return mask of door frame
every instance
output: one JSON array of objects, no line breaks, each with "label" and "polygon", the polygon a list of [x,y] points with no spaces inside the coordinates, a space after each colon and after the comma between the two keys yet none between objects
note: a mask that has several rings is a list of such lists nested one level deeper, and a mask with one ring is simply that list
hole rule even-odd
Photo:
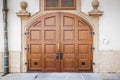
[{"label": "door frame", "polygon": [[[20,56],[21,57],[20,64],[21,65],[20,68],[20,72],[27,72],[27,66],[25,65],[27,58],[26,60],[27,55],[26,57],[27,54],[25,53],[27,53],[25,49],[27,47],[26,42],[26,38],[27,36],[25,34],[26,30],[31,24],[29,23],[31,23],[39,17],[43,16],[43,15],[55,12],[59,12],[58,11],[52,11],[54,12],[45,11],[47,12],[42,13],[44,12],[37,13],[36,15],[29,17],[22,17],[21,20],[21,48],[22,50]],[[94,55],[98,53],[99,45],[99,40],[98,42],[99,38],[99,33],[98,35],[99,31],[99,17],[95,17],[95,19],[90,17],[90,16],[87,15],[81,12],[77,13],[79,12],[70,11],[66,12],[68,11],[60,11],[60,12],[64,12],[69,14],[76,15],[79,17],[80,17],[85,21],[86,21],[91,28],[94,33],[95,31],[95,34],[93,38],[93,45],[95,48],[95,50],[93,52],[93,61],[94,63],[96,59],[97,61],[97,55]],[[93,71],[94,73],[95,68],[94,64],[92,69]]]}]

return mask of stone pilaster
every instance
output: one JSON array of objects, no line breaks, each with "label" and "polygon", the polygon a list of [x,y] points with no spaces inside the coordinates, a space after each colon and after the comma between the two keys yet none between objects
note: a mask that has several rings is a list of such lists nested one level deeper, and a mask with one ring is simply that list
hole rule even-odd
[{"label": "stone pilaster", "polygon": [[94,30],[95,34],[94,39],[94,45],[95,49],[94,53],[97,53],[95,54],[94,55],[93,60],[94,58],[93,62],[95,62],[95,65],[93,66],[94,68],[94,72],[99,72],[100,70],[100,66],[99,68],[100,62],[99,58],[100,60],[99,55],[99,17],[102,16],[103,12],[104,11],[101,11],[98,9],[99,5],[100,5],[98,0],[93,0],[91,6],[92,4],[93,10],[89,12],[88,11],[89,15],[94,23],[94,27],[95,25]]},{"label": "stone pilaster", "polygon": [[26,31],[25,24],[30,16],[31,15],[26,9],[28,5],[27,2],[23,1],[20,3],[20,6],[22,10],[15,14],[21,18],[21,45],[22,43],[21,47],[22,51],[21,49],[20,60],[20,72],[21,72],[25,71],[26,67],[25,68],[25,63],[23,63],[27,61],[26,60],[25,61],[26,57],[25,55],[27,55],[23,53],[27,53],[25,51],[25,46],[23,42],[25,42],[25,36],[22,35],[25,35],[25,29]]}]

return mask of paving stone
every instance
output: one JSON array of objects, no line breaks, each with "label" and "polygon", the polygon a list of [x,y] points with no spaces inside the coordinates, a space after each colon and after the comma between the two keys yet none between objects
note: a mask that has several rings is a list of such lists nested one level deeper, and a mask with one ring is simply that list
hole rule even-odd
[{"label": "paving stone", "polygon": [[0,79],[1,80],[120,80],[120,74],[107,74],[93,73],[18,73],[16,74],[9,74],[1,78]]}]

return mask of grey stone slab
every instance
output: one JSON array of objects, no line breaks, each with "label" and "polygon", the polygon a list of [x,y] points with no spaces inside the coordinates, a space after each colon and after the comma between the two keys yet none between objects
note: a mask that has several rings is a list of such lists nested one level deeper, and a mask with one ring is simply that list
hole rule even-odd
[{"label": "grey stone slab", "polygon": [[115,74],[101,73],[88,73],[90,74],[84,73],[83,75],[85,79],[86,80],[120,80],[120,74]]},{"label": "grey stone slab", "polygon": [[19,73],[15,74],[10,74],[5,76],[1,78],[0,79],[1,80],[120,80],[120,74],[105,74],[101,73],[103,74],[99,73]]},{"label": "grey stone slab", "polygon": [[100,78],[103,80],[120,80],[120,74],[100,74]]},{"label": "grey stone slab", "polygon": [[2,76],[2,73],[0,73],[0,80],[1,80]]}]

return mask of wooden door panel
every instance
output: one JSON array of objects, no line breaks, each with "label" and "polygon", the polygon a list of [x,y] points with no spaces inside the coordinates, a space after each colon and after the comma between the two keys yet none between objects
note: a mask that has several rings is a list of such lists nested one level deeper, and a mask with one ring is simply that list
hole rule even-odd
[{"label": "wooden door panel", "polygon": [[78,67],[79,65],[78,69],[79,71],[83,70],[81,71],[86,70],[90,70],[91,68],[90,62],[89,58],[85,58],[87,59],[84,58],[83,59],[79,59],[78,62]]},{"label": "wooden door panel", "polygon": [[90,52],[90,48],[89,44],[79,44],[78,50],[79,54],[78,52],[79,55],[85,54],[89,54]]},{"label": "wooden door panel", "polygon": [[30,48],[30,52],[32,53],[29,53],[34,55],[35,54],[41,55],[42,54],[42,50],[41,47],[42,49],[41,45],[37,44],[31,44]]},{"label": "wooden door panel", "polygon": [[[92,60],[92,50],[90,50],[93,41],[93,37],[90,33],[92,30],[89,26],[86,21],[83,20],[79,17],[75,15],[67,13],[49,13],[51,14],[47,14],[39,18],[35,21],[34,21],[29,29],[27,29],[27,32],[29,32],[27,38],[27,45],[29,48],[27,51],[27,60],[30,64],[28,66],[28,71],[33,71],[52,72],[60,72],[58,71],[65,72],[71,72],[82,71],[91,70],[92,68],[90,64]],[[57,60],[56,57],[56,53],[58,53],[59,58]],[[62,53],[62,58],[61,56]]]},{"label": "wooden door panel", "polygon": [[58,26],[59,21],[58,17],[59,19],[59,14],[55,13],[47,15],[46,15],[37,19],[31,26],[28,30],[29,34],[30,33],[28,37],[27,38],[27,44],[28,44],[30,49],[28,53],[27,58],[28,62],[30,62],[28,69],[30,71],[34,70],[39,71],[47,72],[50,71],[59,71],[59,66],[58,66],[60,62],[57,60],[56,59],[56,53],[58,52],[58,48],[56,47],[59,41],[59,26]]},{"label": "wooden door panel", "polygon": [[61,51],[63,55],[63,59],[61,61],[61,71],[64,72],[72,72],[76,71],[76,59],[74,58],[76,58],[75,43],[75,16],[69,14],[61,13]]},{"label": "wooden door panel", "polygon": [[90,28],[87,23],[82,20],[78,17],[74,15],[63,13],[61,13],[61,50],[63,54],[63,60],[61,60],[61,62],[62,66],[61,64],[62,71],[76,71],[87,70],[91,70],[90,61],[91,63],[92,57],[92,51],[90,49],[92,42],[92,36],[90,34],[91,29]]},{"label": "wooden door panel", "polygon": [[78,33],[78,39],[80,40],[87,41],[85,40],[89,41],[90,33],[89,31],[85,31],[81,30],[83,31],[79,30]]},{"label": "wooden door panel", "polygon": [[41,40],[41,31],[39,30],[31,30],[30,33],[30,37],[31,41],[36,40]]},{"label": "wooden door panel", "polygon": [[76,63],[75,65],[76,61],[75,59],[71,57],[72,58],[64,58],[62,61],[61,67],[62,65],[61,70],[63,72],[76,72]]},{"label": "wooden door panel", "polygon": [[50,59],[52,58],[45,58],[44,61],[45,65],[44,63],[44,70],[42,71],[49,72],[56,72],[56,70],[57,72],[56,67],[58,67],[56,61],[57,63],[56,58]]},{"label": "wooden door panel", "polygon": [[55,15],[51,16],[47,15],[50,16],[45,18],[45,20],[44,18],[45,24],[44,23],[45,27],[56,27],[57,23],[56,25],[56,19],[57,19]]},{"label": "wooden door panel", "polygon": [[66,27],[74,27],[74,20],[76,20],[72,17],[67,15],[63,16],[61,17],[63,17],[63,21],[61,22],[63,22],[63,26]]},{"label": "wooden door panel", "polygon": [[39,57],[38,60],[35,56],[35,58],[30,59],[30,64],[29,69],[32,70],[36,70],[34,71],[38,70],[40,71],[41,69],[42,71],[42,61]]},{"label": "wooden door panel", "polygon": [[77,46],[79,47],[76,48],[78,51],[77,55],[78,59],[77,58],[78,64],[78,71],[86,71],[86,70],[90,71],[92,68],[90,62],[91,64],[92,58],[92,50],[90,50],[92,42],[92,38],[91,33],[90,35],[91,30],[87,23],[82,20],[81,21],[78,17],[77,25],[78,23],[77,28],[78,29],[76,29],[78,33],[77,34],[78,38],[76,42],[77,42]]},{"label": "wooden door panel", "polygon": [[54,56],[57,51],[56,50],[56,45],[54,44],[46,44],[45,47],[45,55],[51,55],[52,53]]},{"label": "wooden door panel", "polygon": [[63,51],[64,55],[70,55],[68,54],[74,55],[75,49],[75,45],[73,44],[64,44],[63,47]]},{"label": "wooden door panel", "polygon": [[45,30],[44,35],[44,37],[45,41],[49,40],[47,41],[51,40],[55,41],[56,39],[56,30]]},{"label": "wooden door panel", "polygon": [[[63,32],[63,39],[66,41],[74,40],[75,39],[75,35],[74,30],[68,30],[66,28]],[[68,37],[68,35],[69,35],[69,36]]]},{"label": "wooden door panel", "polygon": [[43,36],[42,34],[43,38],[43,54],[44,58],[43,56],[44,60],[44,62],[43,69],[44,67],[43,71],[46,72],[52,72],[53,71],[54,72],[59,71],[59,66],[56,66],[60,64],[56,58],[56,54],[59,50],[58,51],[57,45],[59,41],[59,15],[60,14],[56,13],[51,14],[53,13],[49,14],[45,16],[44,15],[43,22],[44,20],[43,25]]}]

